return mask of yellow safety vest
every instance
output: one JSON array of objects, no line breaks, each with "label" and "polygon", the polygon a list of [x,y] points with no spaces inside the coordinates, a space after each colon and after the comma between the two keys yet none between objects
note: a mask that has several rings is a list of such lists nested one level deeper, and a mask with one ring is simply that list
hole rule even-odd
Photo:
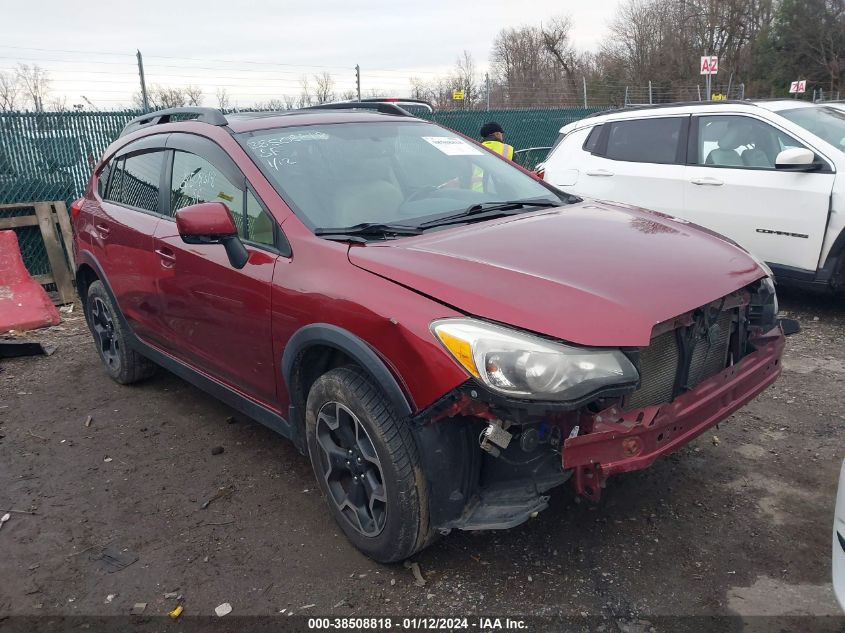
[{"label": "yellow safety vest", "polygon": [[[513,159],[514,148],[507,144],[494,140],[485,140],[481,144],[509,160]],[[484,191],[483,179],[484,175],[480,167],[474,166],[473,171],[471,189],[480,192]]]},{"label": "yellow safety vest", "polygon": [[485,140],[481,144],[498,154],[499,154],[509,160],[513,160],[514,147],[502,142],[494,140]]}]

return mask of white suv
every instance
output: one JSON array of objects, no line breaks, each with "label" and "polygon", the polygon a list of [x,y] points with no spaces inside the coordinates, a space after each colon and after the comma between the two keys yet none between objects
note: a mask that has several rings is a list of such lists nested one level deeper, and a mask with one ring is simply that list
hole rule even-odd
[{"label": "white suv", "polygon": [[770,265],[779,281],[845,288],[845,111],[791,100],[764,102],[725,102],[678,104],[629,108],[592,116],[563,127],[559,138],[541,169],[547,182],[576,195],[631,204],[689,220],[729,237]]}]

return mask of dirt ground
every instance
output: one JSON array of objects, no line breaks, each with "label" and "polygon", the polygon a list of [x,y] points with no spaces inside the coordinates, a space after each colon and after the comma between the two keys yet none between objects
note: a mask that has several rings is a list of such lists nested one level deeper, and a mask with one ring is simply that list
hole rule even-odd
[{"label": "dirt ground", "polygon": [[220,603],[231,603],[233,615],[289,613],[332,616],[394,614],[443,615],[477,613],[601,616],[637,622],[668,615],[834,615],[839,613],[830,586],[831,521],[837,474],[845,453],[845,299],[783,292],[782,311],[801,322],[803,332],[789,339],[782,379],[738,414],[676,454],[658,461],[649,471],[612,478],[599,505],[576,501],[568,485],[553,492],[550,508],[525,525],[505,532],[453,533],[416,557],[426,582],[420,587],[407,567],[374,564],[350,546],[332,520],[317,489],[309,463],[288,442],[164,371],[143,384],[124,388],[104,374],[78,307],[60,326],[32,334],[33,338],[58,345],[54,355],[3,361],[0,376],[0,512],[15,510],[0,531],[0,618],[17,615],[127,615],[135,603],[146,602],[146,615],[167,614],[180,595],[186,614],[210,615]]}]

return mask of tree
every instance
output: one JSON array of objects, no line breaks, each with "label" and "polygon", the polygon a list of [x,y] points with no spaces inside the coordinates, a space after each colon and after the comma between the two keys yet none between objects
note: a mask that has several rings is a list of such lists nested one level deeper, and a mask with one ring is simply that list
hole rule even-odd
[{"label": "tree", "polygon": [[313,99],[311,94],[309,81],[307,75],[303,74],[300,78],[300,84],[301,90],[299,100],[299,107],[307,107],[313,105]]},{"label": "tree", "polygon": [[201,106],[203,99],[203,91],[199,86],[189,85],[183,89],[186,104],[192,106]]},{"label": "tree", "polygon": [[22,63],[17,65],[16,70],[16,77],[22,92],[34,110],[40,112],[44,110],[44,103],[50,92],[50,80],[46,71],[36,64],[31,65]]},{"label": "tree", "polygon": [[[185,106],[189,104],[188,88],[163,86],[152,84],[148,89],[148,100],[150,109],[154,110]],[[132,105],[137,109],[143,109],[143,99],[140,92],[135,92],[132,97]],[[200,100],[202,94],[200,90]]]},{"label": "tree", "polygon": [[779,88],[783,90],[792,80],[805,79],[832,92],[842,89],[845,77],[845,9],[841,0],[781,0],[776,9],[771,36],[771,49],[778,61],[772,70]]},{"label": "tree", "polygon": [[558,16],[543,25],[504,29],[496,36],[491,54],[491,64],[495,91],[506,106],[512,107],[531,106],[549,106],[577,103],[580,95],[576,85],[580,74],[579,61],[571,41],[572,22],[568,16]]},{"label": "tree", "polygon": [[473,57],[469,51],[464,50],[461,56],[457,59],[454,72],[451,77],[452,90],[460,90],[464,92],[463,108],[471,108],[481,101],[482,93],[479,86],[478,75]]},{"label": "tree", "polygon": [[330,73],[326,71],[314,75],[314,81],[316,86],[315,91],[315,99],[318,104],[324,104],[335,100],[335,96],[333,91],[334,81]]},{"label": "tree", "polygon": [[19,105],[20,89],[20,85],[17,76],[14,74],[0,71],[0,111],[12,111],[17,109]]},{"label": "tree", "polygon": [[218,108],[222,110],[229,109],[230,105],[230,99],[226,87],[219,87],[216,91],[216,96],[218,104]]}]

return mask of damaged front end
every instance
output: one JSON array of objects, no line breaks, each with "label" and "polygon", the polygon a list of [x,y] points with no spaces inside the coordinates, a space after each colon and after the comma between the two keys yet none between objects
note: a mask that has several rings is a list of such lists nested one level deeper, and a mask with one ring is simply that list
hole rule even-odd
[{"label": "damaged front end", "polygon": [[[621,356],[600,355],[599,350],[571,354],[567,362],[578,363],[574,373],[590,383],[588,390],[567,382],[567,378],[555,370],[544,340],[539,342],[535,357],[507,356],[515,345],[486,344],[486,356],[477,350],[485,345],[463,345],[448,340],[447,349],[466,367],[483,367],[487,374],[476,371],[473,378],[417,416],[415,430],[425,464],[429,487],[431,524],[442,531],[507,528],[520,524],[548,506],[548,490],[571,479],[577,493],[596,502],[610,475],[647,468],[658,457],[673,451],[735,412],[778,378],[785,330],[776,320],[777,303],[772,282],[765,278],[745,288],[655,326],[649,346],[616,350]],[[508,395],[507,391],[525,390],[531,383],[575,398],[546,399]],[[636,371],[629,374],[626,362]]]}]

